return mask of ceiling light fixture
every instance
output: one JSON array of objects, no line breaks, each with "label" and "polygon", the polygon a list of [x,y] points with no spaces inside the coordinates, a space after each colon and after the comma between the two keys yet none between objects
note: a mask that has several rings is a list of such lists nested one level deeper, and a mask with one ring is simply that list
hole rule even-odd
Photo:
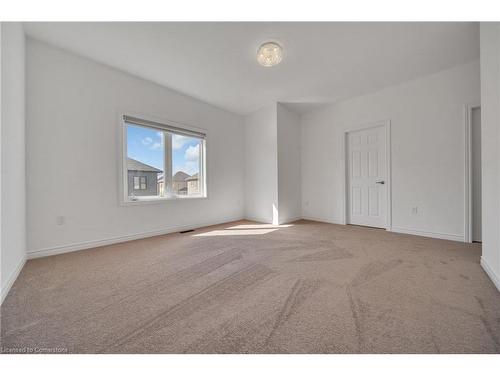
[{"label": "ceiling light fixture", "polygon": [[283,55],[283,49],[278,43],[274,42],[265,42],[259,47],[257,55],[257,60],[260,65],[267,67],[271,67],[276,65],[280,63],[282,59]]}]

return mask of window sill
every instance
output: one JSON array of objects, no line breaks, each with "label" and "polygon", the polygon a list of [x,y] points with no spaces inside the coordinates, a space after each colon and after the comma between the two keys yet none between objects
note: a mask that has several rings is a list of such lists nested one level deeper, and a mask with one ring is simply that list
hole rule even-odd
[{"label": "window sill", "polygon": [[189,197],[175,196],[173,197],[151,198],[145,198],[134,200],[125,200],[120,202],[122,206],[132,206],[148,204],[158,204],[170,202],[197,200],[205,200],[209,198],[206,196],[195,196]]}]

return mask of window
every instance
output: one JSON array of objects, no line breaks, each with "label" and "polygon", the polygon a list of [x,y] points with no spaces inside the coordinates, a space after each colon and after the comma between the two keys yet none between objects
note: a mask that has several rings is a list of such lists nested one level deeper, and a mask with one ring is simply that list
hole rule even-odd
[{"label": "window", "polygon": [[147,188],[147,178],[144,176],[135,176],[133,177],[134,185],[134,190],[146,190]]},{"label": "window", "polygon": [[123,115],[124,148],[123,169],[124,198],[125,202],[138,201],[206,197],[205,168],[205,133],[184,128],[176,124],[164,124]]}]

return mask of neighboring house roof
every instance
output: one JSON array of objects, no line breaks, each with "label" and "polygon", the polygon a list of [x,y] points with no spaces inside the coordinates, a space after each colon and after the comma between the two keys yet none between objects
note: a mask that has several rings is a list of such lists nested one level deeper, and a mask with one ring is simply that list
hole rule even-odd
[{"label": "neighboring house roof", "polygon": [[185,181],[193,181],[198,180],[198,173],[195,174],[191,176],[186,178]]},{"label": "neighboring house roof", "polygon": [[173,177],[173,181],[176,182],[183,182],[188,178],[191,176],[186,173],[181,171],[178,171]]},{"label": "neighboring house roof", "polygon": [[159,172],[157,173],[162,172],[162,171],[149,165],[143,163],[137,160],[131,158],[127,158],[127,170],[138,171]]}]

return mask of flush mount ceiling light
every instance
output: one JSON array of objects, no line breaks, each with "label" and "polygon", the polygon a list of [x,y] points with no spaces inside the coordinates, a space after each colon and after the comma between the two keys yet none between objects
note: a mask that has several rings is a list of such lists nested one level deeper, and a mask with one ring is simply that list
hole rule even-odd
[{"label": "flush mount ceiling light", "polygon": [[281,62],[283,54],[283,49],[278,43],[274,42],[266,42],[261,45],[258,50],[257,56],[257,60],[260,65],[267,67],[275,66]]}]

